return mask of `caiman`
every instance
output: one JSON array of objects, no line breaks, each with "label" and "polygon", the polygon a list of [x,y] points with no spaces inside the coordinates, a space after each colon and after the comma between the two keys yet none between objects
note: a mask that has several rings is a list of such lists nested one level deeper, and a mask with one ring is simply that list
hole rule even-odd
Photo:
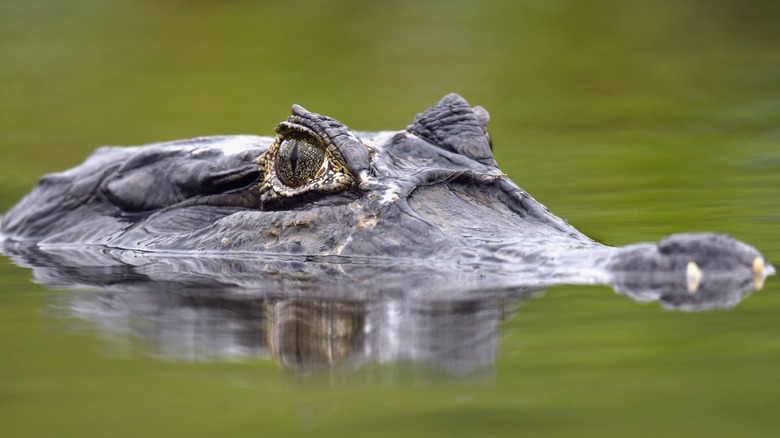
[{"label": "caiman", "polygon": [[127,251],[153,258],[165,253],[202,260],[223,257],[234,259],[283,256],[321,263],[341,260],[413,269],[423,267],[486,277],[493,275],[520,284],[598,283],[630,285],[635,289],[659,287],[692,293],[713,282],[725,282],[733,289],[758,286],[775,271],[756,249],[729,236],[712,233],[673,234],[657,243],[643,243],[615,248],[597,243],[551,212],[511,180],[499,169],[492,152],[488,112],[453,93],[417,116],[404,131],[371,133],[355,132],[334,119],[293,106],[291,115],[275,127],[276,136],[214,136],[134,147],[103,147],[74,169],[44,176],[32,191],[0,219],[5,253],[73,251]]}]

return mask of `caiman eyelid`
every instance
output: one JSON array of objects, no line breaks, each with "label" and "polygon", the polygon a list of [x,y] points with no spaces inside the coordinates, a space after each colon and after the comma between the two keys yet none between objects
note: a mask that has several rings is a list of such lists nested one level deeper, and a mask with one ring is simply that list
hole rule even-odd
[{"label": "caiman eyelid", "polygon": [[312,143],[318,143],[318,145],[324,147],[327,142],[318,134],[309,128],[304,126],[287,122],[281,122],[274,128],[280,138],[281,141],[288,137],[295,136],[309,137],[314,140]]},{"label": "caiman eyelid", "polygon": [[313,179],[317,179],[322,178],[331,168],[330,161],[326,156],[326,158],[322,163],[320,167],[316,173]]}]

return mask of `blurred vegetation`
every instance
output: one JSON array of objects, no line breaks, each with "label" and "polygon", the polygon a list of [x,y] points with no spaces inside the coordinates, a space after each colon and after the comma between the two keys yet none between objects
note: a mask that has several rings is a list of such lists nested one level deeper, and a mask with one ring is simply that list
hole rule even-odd
[{"label": "blurred vegetation", "polygon": [[[696,220],[701,193],[677,206],[667,192],[679,188],[708,190],[716,174],[722,188],[757,189],[741,180],[747,175],[770,179],[780,165],[777,143],[780,114],[780,35],[774,23],[780,9],[776,2],[699,1],[403,2],[112,1],[26,2],[9,0],[0,5],[0,120],[2,167],[0,210],[8,209],[43,173],[73,167],[100,144],[135,144],[213,134],[246,133],[269,134],[294,102],[337,118],[357,130],[396,130],[405,127],[416,114],[452,90],[492,111],[491,130],[500,164],[520,184],[560,214],[598,234],[600,217],[636,198],[637,218],[631,219],[631,210],[619,207],[628,231],[664,221]],[[655,203],[670,203],[660,218]],[[730,211],[744,205],[722,203]],[[625,190],[613,190],[616,179]]]}]

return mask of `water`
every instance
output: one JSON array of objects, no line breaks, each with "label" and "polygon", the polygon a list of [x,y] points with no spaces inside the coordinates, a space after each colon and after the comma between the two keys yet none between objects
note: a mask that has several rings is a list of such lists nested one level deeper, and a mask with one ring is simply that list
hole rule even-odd
[{"label": "water", "polygon": [[[585,233],[608,245],[620,245],[686,231],[724,231],[759,248],[770,261],[780,261],[780,130],[780,11],[774,2],[641,1],[425,3],[297,2],[24,2],[10,0],[0,5],[0,212],[8,209],[45,173],[78,165],[97,145],[134,144],[212,134],[269,134],[294,102],[335,117],[357,130],[400,129],[446,93],[454,90],[492,113],[490,129],[498,162],[514,181]],[[558,286],[539,291],[518,291],[449,303],[384,296],[382,300],[342,300],[337,303],[285,296],[212,302],[190,290],[161,284],[133,294],[84,286],[63,292],[31,282],[32,271],[1,257],[0,268],[0,436],[210,436],[367,435],[371,436],[636,435],[773,435],[778,426],[780,343],[777,278],[730,310],[690,313],[664,310],[658,303],[640,304],[605,287]]]}]

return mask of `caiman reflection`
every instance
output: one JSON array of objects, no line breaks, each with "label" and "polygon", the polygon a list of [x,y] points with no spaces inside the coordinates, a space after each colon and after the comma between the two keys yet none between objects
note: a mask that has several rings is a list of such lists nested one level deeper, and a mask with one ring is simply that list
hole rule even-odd
[{"label": "caiman reflection", "polygon": [[[80,292],[58,295],[53,303],[59,316],[76,317],[100,334],[141,340],[141,348],[149,354],[169,360],[200,361],[230,361],[254,358],[273,359],[285,369],[311,375],[332,368],[351,370],[374,365],[409,364],[415,369],[460,377],[469,376],[490,377],[499,350],[501,323],[518,311],[524,302],[542,293],[540,287],[501,287],[489,278],[452,271],[407,265],[376,266],[356,263],[346,258],[339,264],[272,259],[254,260],[227,258],[196,260],[184,257],[137,256],[127,251],[100,252],[101,267],[87,261],[95,258],[87,252],[78,258],[84,265],[63,264],[76,258],[74,254],[38,253],[33,270],[37,282],[56,288],[98,289],[93,293]],[[752,282],[737,283],[703,282],[695,293],[666,284],[657,285],[621,283],[613,285],[619,293],[643,303],[657,300],[666,309],[692,311],[733,307],[752,290]],[[16,257],[21,265],[29,262]]]},{"label": "caiman reflection", "polygon": [[[151,355],[170,360],[199,361],[229,361],[256,358],[273,359],[286,369],[305,374],[332,368],[355,369],[369,365],[410,364],[417,369],[442,372],[456,376],[490,375],[498,350],[500,325],[521,302],[537,293],[535,289],[481,290],[479,279],[460,278],[470,287],[441,287],[441,277],[413,269],[385,267],[381,272],[372,267],[310,263],[303,267],[297,262],[265,262],[250,263],[228,260],[215,272],[190,272],[187,282],[174,273],[167,282],[165,277],[182,269],[191,270],[192,266],[177,266],[178,261],[162,259],[151,266],[140,266],[128,271],[124,265],[112,272],[106,266],[99,275],[92,269],[85,279],[69,269],[35,268],[38,281],[63,286],[69,279],[73,287],[96,287],[104,292],[62,294],[53,301],[57,315],[82,319],[98,333],[115,340],[116,336],[142,340],[141,348]],[[249,292],[236,284],[221,283],[220,273],[241,272],[239,278],[254,283]],[[342,283],[345,275],[361,287],[362,294],[349,294]],[[423,297],[418,287],[426,288],[431,298]],[[250,272],[278,273],[253,277]],[[341,272],[342,278],[334,277],[334,272]]]}]

